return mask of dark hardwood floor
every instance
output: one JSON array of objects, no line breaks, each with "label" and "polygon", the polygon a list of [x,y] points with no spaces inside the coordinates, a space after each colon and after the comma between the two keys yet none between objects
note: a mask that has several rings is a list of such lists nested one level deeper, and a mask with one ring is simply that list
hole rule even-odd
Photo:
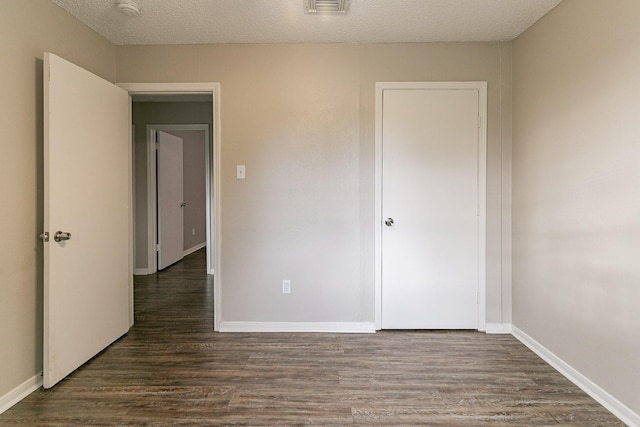
[{"label": "dark hardwood floor", "polygon": [[493,425],[565,425],[588,426],[623,425],[618,420],[511,336],[470,332],[386,331],[374,334],[220,334],[212,331],[213,306],[212,281],[205,273],[205,251],[199,251],[159,274],[135,278],[135,325],[129,333],[51,390],[38,390],[0,416],[0,425],[57,426],[166,425],[392,425],[472,426]]}]

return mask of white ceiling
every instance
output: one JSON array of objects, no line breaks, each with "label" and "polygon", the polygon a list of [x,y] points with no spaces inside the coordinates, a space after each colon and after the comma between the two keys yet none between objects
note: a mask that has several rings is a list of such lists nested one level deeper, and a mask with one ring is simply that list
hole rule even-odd
[{"label": "white ceiling", "polygon": [[561,2],[561,0],[351,0],[350,12],[345,15],[312,15],[303,13],[303,0],[135,0],[141,11],[140,17],[128,17],[116,11],[116,0],[51,0],[116,45],[150,44],[261,43],[319,42],[358,42],[367,43],[390,42],[430,42],[499,41],[512,40]]}]

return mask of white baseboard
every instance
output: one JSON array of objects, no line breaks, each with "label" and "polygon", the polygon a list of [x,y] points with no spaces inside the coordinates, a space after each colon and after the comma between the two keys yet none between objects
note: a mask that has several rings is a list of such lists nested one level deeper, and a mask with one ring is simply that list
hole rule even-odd
[{"label": "white baseboard", "polygon": [[[185,257],[207,246],[206,240],[205,242],[204,242],[186,250],[184,250],[183,255]],[[134,275],[147,275],[152,274],[148,268],[135,268],[134,271]],[[213,275],[213,272],[208,273]]]},{"label": "white baseboard", "polygon": [[42,373],[39,373],[16,387],[4,395],[0,397],[0,414],[2,414],[17,403],[42,386]]},{"label": "white baseboard", "polygon": [[204,242],[186,250],[184,250],[183,255],[184,256],[190,255],[191,254],[207,246],[206,240],[205,242]]},{"label": "white baseboard", "polygon": [[486,323],[486,325],[485,330],[486,334],[511,334],[512,332],[512,325],[509,323]]},{"label": "white baseboard", "polygon": [[520,341],[568,379],[611,412],[623,422],[630,426],[640,426],[640,414],[635,413],[628,407],[607,392],[561,359],[534,339],[516,327],[512,325],[512,334]]},{"label": "white baseboard", "polygon": [[331,333],[375,333],[375,324],[372,322],[252,322],[230,321],[222,321],[219,326],[219,332],[298,332]]}]

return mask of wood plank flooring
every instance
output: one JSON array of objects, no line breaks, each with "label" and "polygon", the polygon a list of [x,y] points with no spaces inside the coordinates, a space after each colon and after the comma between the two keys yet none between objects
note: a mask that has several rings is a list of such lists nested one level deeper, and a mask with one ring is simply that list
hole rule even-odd
[{"label": "wood plank flooring", "polygon": [[205,273],[204,249],[157,275],[135,277],[135,325],[128,334],[51,390],[38,390],[0,416],[1,426],[224,425],[279,426],[288,425],[428,425],[432,426],[533,425],[593,426],[624,425],[612,415],[512,337],[471,332],[386,331],[375,334],[220,334],[212,331],[213,308],[212,281]]}]

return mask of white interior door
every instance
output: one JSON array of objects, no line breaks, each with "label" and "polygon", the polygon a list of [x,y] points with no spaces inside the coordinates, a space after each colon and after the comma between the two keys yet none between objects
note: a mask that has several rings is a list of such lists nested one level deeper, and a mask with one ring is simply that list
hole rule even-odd
[{"label": "white interior door", "polygon": [[478,204],[479,92],[475,89],[390,89],[383,92],[382,141],[382,327],[388,329],[477,329],[478,315]]},{"label": "white interior door", "polygon": [[183,139],[161,131],[157,131],[157,168],[158,216],[158,270],[163,269],[182,259],[184,252],[184,226],[183,169]]},{"label": "white interior door", "polygon": [[[44,333],[43,386],[48,389],[129,330],[130,323],[130,288],[132,279],[130,245],[131,162],[128,92],[52,54],[46,53],[44,61],[44,226],[50,240],[44,244]],[[58,231],[71,234],[68,240],[54,241]]]}]

